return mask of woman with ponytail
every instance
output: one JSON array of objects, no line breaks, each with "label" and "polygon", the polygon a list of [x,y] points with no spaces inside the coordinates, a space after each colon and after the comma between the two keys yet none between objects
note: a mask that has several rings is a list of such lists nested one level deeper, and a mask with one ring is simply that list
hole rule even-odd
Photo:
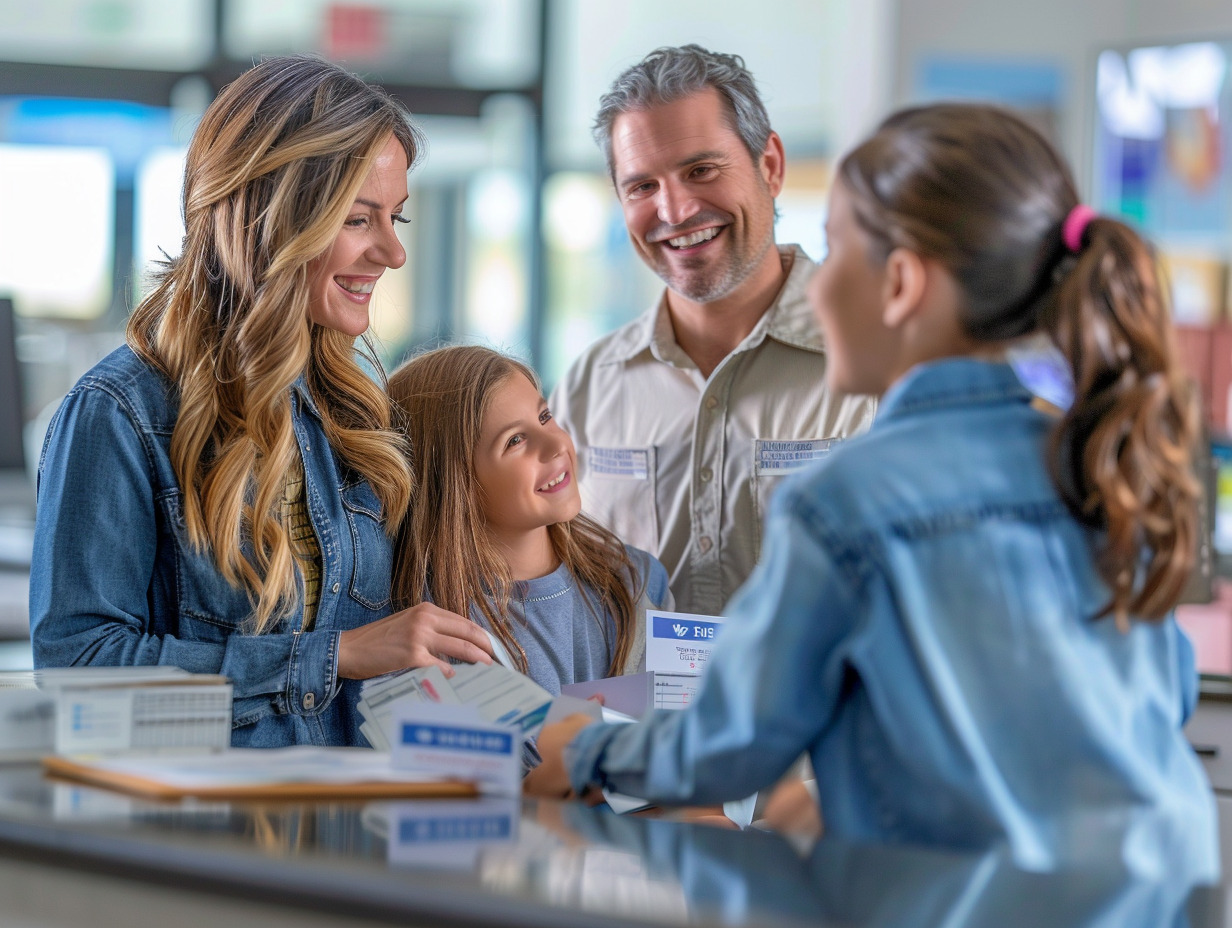
[{"label": "woman with ponytail", "polygon": [[380,368],[365,337],[372,289],[385,269],[401,267],[406,255],[393,230],[408,194],[407,173],[422,144],[404,112],[384,93],[334,65],[308,56],[267,59],[226,87],[206,111],[189,147],[183,192],[184,242],[129,320],[127,343],[89,371],[70,392],[51,423],[41,462],[31,592],[31,628],[36,666],[165,664],[228,676],[234,685],[234,745],[345,744],[358,740],[355,681],[408,666],[488,658],[487,638],[466,619],[425,604],[390,616],[391,542],[411,498],[412,482],[400,433],[391,427],[389,400],[364,367]]},{"label": "woman with ponytail", "polygon": [[[605,787],[665,802],[713,802],[743,796],[776,780],[803,749],[811,754],[828,835],[969,849],[1001,844],[1024,867],[1050,870],[1094,853],[1119,859],[1136,873],[1211,878],[1218,872],[1215,808],[1202,768],[1180,731],[1197,697],[1193,651],[1171,616],[1199,545],[1198,488],[1189,465],[1198,427],[1149,248],[1129,227],[1081,205],[1068,169],[1040,134],[1009,112],[976,105],[935,105],[897,112],[840,163],[826,223],[828,254],[811,284],[811,298],[827,337],[829,387],[882,397],[873,429],[783,485],[770,508],[763,561],[734,601],[696,702],[684,712],[656,716],[635,726],[585,726],[581,716],[544,729],[538,744],[545,761],[527,787],[549,795]],[[1072,368],[1074,402],[1060,414],[1035,402],[1004,358],[1019,338],[1049,337]]]}]

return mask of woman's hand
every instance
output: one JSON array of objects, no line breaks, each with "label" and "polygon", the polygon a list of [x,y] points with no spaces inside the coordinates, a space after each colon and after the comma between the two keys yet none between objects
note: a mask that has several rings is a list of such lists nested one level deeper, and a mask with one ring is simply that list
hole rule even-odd
[{"label": "woman's hand", "polygon": [[340,634],[337,676],[342,678],[367,679],[381,674],[413,667],[438,666],[447,678],[454,674],[447,657],[470,663],[492,663],[492,652],[486,632],[472,621],[428,603],[422,603],[382,619]]},{"label": "woman's hand", "polygon": [[576,712],[558,722],[543,726],[537,740],[537,746],[542,762],[523,779],[523,791],[530,795],[553,798],[572,798],[573,794],[567,771],[564,764],[563,751],[581,729],[595,721],[591,716]]}]

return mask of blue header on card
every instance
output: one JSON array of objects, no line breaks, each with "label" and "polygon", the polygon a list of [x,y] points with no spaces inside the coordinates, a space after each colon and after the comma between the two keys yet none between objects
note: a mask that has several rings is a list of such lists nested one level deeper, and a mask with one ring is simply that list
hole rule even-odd
[{"label": "blue header on card", "polygon": [[686,641],[714,641],[721,626],[717,623],[658,616],[654,616],[652,634],[653,638]]},{"label": "blue header on card", "polygon": [[500,840],[509,838],[512,834],[512,817],[508,814],[493,814],[478,816],[454,816],[430,818],[410,818],[401,820],[399,824],[399,839],[402,844],[411,843]]},{"label": "blue header on card", "polygon": [[402,745],[467,751],[492,754],[508,754],[512,752],[513,741],[509,734],[478,729],[409,722],[402,725],[401,741]]}]

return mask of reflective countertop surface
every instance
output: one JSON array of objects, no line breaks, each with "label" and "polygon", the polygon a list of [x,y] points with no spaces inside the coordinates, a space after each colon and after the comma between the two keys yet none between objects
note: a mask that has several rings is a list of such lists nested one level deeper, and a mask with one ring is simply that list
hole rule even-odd
[{"label": "reflective countertop surface", "polygon": [[1178,873],[1161,882],[1131,879],[1115,861],[1094,857],[1089,865],[1050,875],[1019,871],[996,850],[970,855],[824,840],[805,848],[772,834],[727,829],[663,818],[622,817],[578,804],[497,799],[322,804],[156,803],[44,778],[37,766],[0,766],[0,855],[169,885],[256,898],[282,905],[402,922],[508,926],[723,925],[975,926],[1223,926],[1229,899],[1222,887],[1194,886]]}]

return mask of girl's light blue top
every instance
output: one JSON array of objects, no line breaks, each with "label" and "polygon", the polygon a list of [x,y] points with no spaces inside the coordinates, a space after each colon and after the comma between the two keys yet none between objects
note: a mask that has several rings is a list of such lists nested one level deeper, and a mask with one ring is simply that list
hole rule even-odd
[{"label": "girl's light blue top", "polygon": [[838,838],[918,843],[968,849],[1004,844],[1022,867],[1048,870],[1095,855],[1118,856],[1137,874],[1183,871],[1212,878],[1218,870],[1216,815],[1209,782],[1180,730],[1197,697],[1192,648],[1173,620],[1134,623],[1126,634],[1110,618],[1094,619],[1109,599],[1094,562],[1099,538],[1076,523],[1058,496],[1044,464],[1051,419],[1038,411],[1008,365],[954,358],[914,368],[885,395],[872,430],[785,483],[770,507],[763,561],[732,603],[699,696],[691,708],[628,726],[594,726],[581,732],[565,754],[575,789],[595,784],[658,801],[712,802],[742,797],[775,781],[802,750],[811,753],[827,834]]},{"label": "girl's light blue top", "polygon": [[[548,575],[515,583],[516,594],[508,603],[508,615],[514,636],[527,658],[527,675],[555,696],[560,694],[562,685],[601,679],[609,676],[616,636],[615,618],[602,606],[596,591],[580,582],[564,563]],[[634,642],[625,672],[630,673],[644,668],[645,608],[671,610],[672,602],[666,570],[656,558],[639,548],[624,546],[633,568],[628,580],[636,608]],[[491,629],[481,610],[472,606],[470,616],[478,625]]]},{"label": "girl's light blue top", "polygon": [[179,411],[178,390],[127,347],[119,348],[86,374],[68,395],[52,420],[42,453],[30,593],[31,632],[36,667],[161,664],[228,676],[234,686],[233,746],[342,745],[358,743],[357,683],[336,676],[339,634],[389,614],[392,550],[374,489],[333,455],[314,403],[301,380],[288,395],[296,441],[303,461],[307,507],[321,550],[321,597],[311,630],[302,630],[302,609],[266,635],[245,633],[253,608],[245,591],[231,586],[219,572],[210,553],[196,550],[187,537],[181,488],[170,463],[170,441]]}]

